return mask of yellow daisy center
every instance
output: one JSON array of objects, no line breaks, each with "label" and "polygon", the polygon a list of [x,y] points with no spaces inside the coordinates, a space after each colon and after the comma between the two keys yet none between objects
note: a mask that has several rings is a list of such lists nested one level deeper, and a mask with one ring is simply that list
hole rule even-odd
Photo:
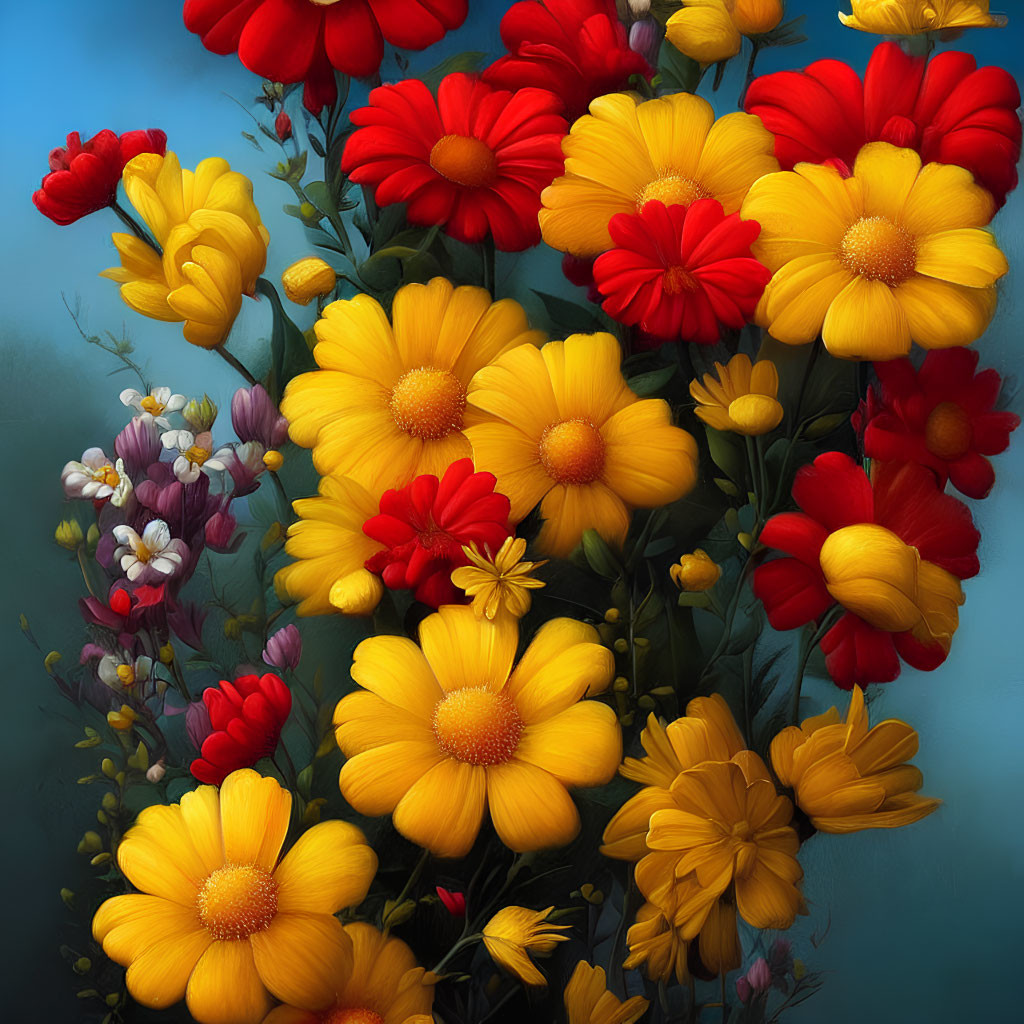
[{"label": "yellow daisy center", "polygon": [[650,201],[661,201],[665,206],[678,205],[688,206],[698,199],[711,198],[711,194],[702,184],[679,174],[668,173],[660,176],[643,188],[637,199],[636,205],[639,212]]},{"label": "yellow daisy center", "polygon": [[229,865],[215,871],[204,881],[197,898],[197,909],[201,923],[219,940],[226,941],[241,940],[267,928],[277,913],[278,885],[270,873],[255,865]]},{"label": "yellow daisy center", "polygon": [[925,426],[925,443],[929,451],[940,458],[950,460],[959,458],[969,450],[972,439],[972,428],[968,415],[958,404],[951,402],[943,402],[936,406],[928,417]]},{"label": "yellow daisy center", "polygon": [[406,372],[392,389],[389,405],[394,422],[409,435],[425,440],[439,440],[462,428],[466,399],[465,387],[455,374],[448,370],[423,367]]},{"label": "yellow daisy center", "polygon": [[434,144],[429,157],[431,167],[448,180],[467,187],[482,187],[491,184],[497,176],[497,162],[493,151],[482,141],[473,137],[450,134],[442,137]]},{"label": "yellow daisy center", "polygon": [[153,554],[146,544],[140,538],[137,544],[133,550],[134,555],[138,561],[145,563],[149,561]]},{"label": "yellow daisy center", "polygon": [[384,1018],[376,1012],[366,1008],[338,1008],[329,1012],[321,1018],[322,1024],[384,1024]]},{"label": "yellow daisy center", "polygon": [[507,696],[484,687],[468,687],[451,692],[434,707],[433,730],[439,746],[453,758],[466,763],[483,766],[503,763],[511,758],[517,747],[524,726],[513,701]]},{"label": "yellow daisy center", "polygon": [[92,478],[97,481],[112,487],[117,487],[120,480],[119,475],[111,464],[107,464],[92,471]]},{"label": "yellow daisy center", "polygon": [[571,419],[552,425],[545,430],[540,440],[539,451],[540,460],[545,470],[551,478],[562,484],[587,484],[598,478],[603,470],[605,459],[605,444],[599,430],[589,421],[582,419]]},{"label": "yellow daisy center", "polygon": [[135,673],[132,665],[122,664],[117,667],[116,674],[120,682],[125,686],[132,686],[135,682]]},{"label": "yellow daisy center", "polygon": [[189,462],[194,465],[201,466],[206,462],[212,453],[207,449],[193,444],[189,449],[182,453]]},{"label": "yellow daisy center", "polygon": [[840,262],[853,273],[871,280],[881,281],[891,286],[899,285],[914,274],[916,266],[916,245],[913,236],[904,228],[885,217],[875,216],[860,219],[848,229],[839,246],[838,255]]},{"label": "yellow daisy center", "polygon": [[663,277],[663,289],[666,294],[677,295],[683,292],[695,292],[698,287],[697,280],[683,267],[676,264],[667,268]]},{"label": "yellow daisy center", "polygon": [[141,408],[146,412],[154,416],[160,415],[164,409],[164,405],[151,395],[148,395],[140,401]]}]

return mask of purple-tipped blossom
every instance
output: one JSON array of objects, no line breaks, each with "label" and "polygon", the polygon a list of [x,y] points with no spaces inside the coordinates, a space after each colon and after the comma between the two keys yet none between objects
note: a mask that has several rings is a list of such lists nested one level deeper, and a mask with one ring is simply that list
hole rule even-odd
[{"label": "purple-tipped blossom", "polygon": [[265,663],[282,670],[295,669],[299,663],[301,657],[302,645],[301,635],[298,629],[294,624],[290,624],[277,631],[268,638],[266,646],[262,656]]},{"label": "purple-tipped blossom", "polygon": [[[166,521],[174,535],[180,537],[191,546],[201,538],[207,521],[221,506],[220,496],[210,494],[210,479],[203,473],[193,483],[185,484],[176,479],[171,464],[160,462],[149,466],[148,479],[140,482],[136,490],[137,499],[151,514],[149,518],[155,517]],[[146,524],[144,520],[134,524],[137,530]]]},{"label": "purple-tipped blossom", "polygon": [[222,456],[226,468],[233,480],[235,497],[242,497],[256,490],[259,485],[256,478],[268,469],[262,458],[266,449],[258,442],[247,442],[232,449],[228,449]]},{"label": "purple-tipped blossom", "polygon": [[235,517],[229,511],[219,511],[208,520],[205,527],[205,540],[208,547],[215,552],[224,553],[230,553],[234,548],[232,543],[237,525]]},{"label": "purple-tipped blossom", "polygon": [[162,450],[159,428],[153,418],[134,417],[120,432],[114,442],[115,452],[122,461],[129,476],[137,478],[143,475],[151,464],[158,461]]},{"label": "purple-tipped blossom", "polygon": [[231,404],[231,415],[233,428],[238,439],[243,442],[258,442],[265,449],[276,449],[287,441],[288,422],[280,413],[263,387],[258,384],[250,388],[241,388],[234,394]]}]

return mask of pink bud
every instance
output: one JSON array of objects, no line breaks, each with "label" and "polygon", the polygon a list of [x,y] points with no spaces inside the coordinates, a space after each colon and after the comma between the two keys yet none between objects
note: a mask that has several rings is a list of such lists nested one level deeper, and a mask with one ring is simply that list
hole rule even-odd
[{"label": "pink bud", "polygon": [[652,66],[656,66],[658,54],[661,43],[661,34],[657,23],[653,18],[647,17],[633,23],[629,31],[629,46],[632,51],[644,57]]},{"label": "pink bud", "polygon": [[751,989],[755,992],[760,992],[765,991],[770,988],[772,979],[770,967],[764,957],[759,957],[752,965],[747,972],[746,977]]},{"label": "pink bud", "polygon": [[267,664],[282,670],[296,668],[301,658],[302,646],[301,634],[293,623],[279,630],[269,637],[263,655],[263,660]]},{"label": "pink bud", "polygon": [[205,536],[207,545],[213,550],[219,552],[229,552],[231,548],[231,543],[237,524],[236,518],[227,511],[221,511],[214,514],[207,522],[205,526]]},{"label": "pink bud", "polygon": [[190,702],[185,710],[186,720],[186,731],[189,738],[197,750],[200,750],[204,741],[213,731],[206,705],[202,700]]},{"label": "pink bud", "polygon": [[436,893],[447,910],[453,917],[462,918],[466,917],[466,901],[465,894],[461,892],[451,891],[437,885]]},{"label": "pink bud", "polygon": [[275,123],[275,130],[280,141],[284,142],[292,137],[292,123],[288,114],[282,110],[277,116]]},{"label": "pink bud", "polygon": [[736,989],[737,995],[741,1002],[745,1004],[748,1003],[752,995],[751,987],[745,977],[741,976],[736,981]]}]

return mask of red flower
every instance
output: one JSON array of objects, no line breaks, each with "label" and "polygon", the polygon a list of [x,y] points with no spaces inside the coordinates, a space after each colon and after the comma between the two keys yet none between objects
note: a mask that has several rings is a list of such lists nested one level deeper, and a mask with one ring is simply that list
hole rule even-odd
[{"label": "red flower", "polygon": [[451,891],[436,885],[435,890],[440,900],[451,916],[458,918],[464,918],[466,915],[466,898],[463,892],[455,891]]},{"label": "red flower", "polygon": [[380,68],[385,41],[402,49],[421,50],[441,39],[446,32],[460,26],[467,15],[467,0],[243,0],[185,0],[183,15],[186,28],[201,36],[204,47],[219,55],[237,52],[243,65],[258,75],[281,83],[305,82],[304,105],[315,114],[338,99],[333,70],[357,77],[371,76]]},{"label": "red flower", "polygon": [[283,726],[291,710],[292,697],[289,689],[279,677],[273,674],[240,676],[233,683],[222,679],[218,687],[206,688],[203,697],[212,730],[202,742],[200,756],[190,764],[193,776],[201,782],[218,785],[234,770],[254,766],[261,758],[271,756],[277,748]]},{"label": "red flower", "polygon": [[378,206],[407,202],[407,220],[415,225],[443,225],[447,233],[463,242],[478,243],[490,232],[498,249],[518,252],[539,242],[538,216],[541,192],[564,168],[560,141],[566,130],[558,98],[543,89],[525,88],[514,93],[498,90],[464,73],[447,75],[440,84],[436,101],[426,85],[414,78],[372,90],[368,106],[352,112],[351,122],[359,128],[346,143],[341,166],[354,183],[375,186]]},{"label": "red flower", "polygon": [[[798,471],[792,496],[803,511],[778,514],[767,522],[759,537],[762,544],[786,554],[755,569],[753,587],[774,629],[790,630],[819,620],[838,603],[847,610],[820,642],[829,673],[841,689],[893,680],[900,672],[900,657],[915,668],[931,671],[945,660],[956,621],[956,606],[963,599],[957,582],[978,573],[977,548],[979,537],[965,504],[939,490],[932,472],[917,464],[877,465],[873,482],[847,455],[829,451]],[[916,605],[923,614],[920,622],[893,629]],[[923,590],[907,594],[907,575]],[[936,631],[933,627],[944,618],[948,629]]]},{"label": "red flower", "polygon": [[83,144],[79,132],[72,132],[67,136],[66,147],[53,149],[49,156],[50,172],[42,178],[41,188],[33,194],[33,202],[42,213],[59,225],[66,225],[110,205],[114,202],[124,166],[133,158],[143,152],[164,154],[166,147],[166,134],[159,130],[138,130],[125,133],[119,137],[106,128]]},{"label": "red flower", "polygon": [[993,411],[1003,380],[993,368],[977,373],[978,353],[968,348],[930,351],[918,372],[906,358],[874,365],[881,387],[866,408],[864,435],[865,454],[874,460],[923,463],[935,472],[942,487],[948,478],[958,491],[977,500],[989,494],[996,478],[987,456],[1002,452],[1009,446],[1009,434],[1020,425],[1020,417],[1010,412]]},{"label": "red flower", "polygon": [[761,231],[757,221],[742,221],[737,213],[725,217],[721,204],[712,199],[701,199],[687,207],[676,205],[666,208],[659,200],[646,203],[639,214],[617,214],[610,220],[609,231],[616,247],[598,257],[593,266],[595,285],[605,298],[602,307],[613,318],[665,340],[677,339],[712,345],[719,340],[721,326],[741,329],[751,316],[772,273],[752,256],[750,247]]},{"label": "red flower", "polygon": [[420,475],[403,489],[386,491],[380,500],[380,514],[368,520],[363,527],[363,533],[388,547],[366,561],[366,568],[382,577],[384,584],[392,589],[414,589],[414,598],[433,607],[464,600],[463,595],[451,584],[452,569],[469,564],[461,548],[475,543],[480,550],[496,552],[511,533],[508,522],[510,503],[505,495],[493,491],[497,479],[489,472],[474,472],[471,459],[462,459],[451,464],[440,481],[434,475]]},{"label": "red flower", "polygon": [[586,112],[591,100],[598,96],[627,89],[631,75],[639,74],[649,79],[655,73],[643,56],[630,50],[625,27],[619,22],[613,0],[523,0],[510,6],[501,23],[501,38],[509,54],[500,58],[482,73],[484,80],[497,87],[514,91],[526,86],[536,86],[553,92],[562,100],[567,118],[572,121]]},{"label": "red flower", "polygon": [[290,117],[283,109],[277,116],[275,120],[275,131],[279,141],[284,142],[291,138],[293,133],[292,124]]},{"label": "red flower", "polygon": [[956,51],[943,52],[930,60],[906,55],[895,42],[879,44],[869,62],[863,83],[850,66],[835,60],[819,60],[802,72],[786,71],[756,78],[746,95],[746,111],[758,115],[776,138],[776,154],[784,170],[801,161],[820,163],[833,156],[852,167],[859,149],[867,142],[880,140],[919,151],[923,161],[958,165],[970,171],[1001,207],[1018,180],[1016,164],[1021,152],[1022,129],[1016,110],[1022,100],[1014,78],[1001,67],[978,68],[974,56]]}]

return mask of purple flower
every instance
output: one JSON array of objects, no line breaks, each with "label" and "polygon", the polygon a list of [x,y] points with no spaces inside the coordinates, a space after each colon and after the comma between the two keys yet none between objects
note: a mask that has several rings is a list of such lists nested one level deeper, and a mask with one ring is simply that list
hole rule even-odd
[{"label": "purple flower", "polygon": [[302,646],[301,636],[297,628],[293,623],[279,630],[269,637],[262,656],[265,663],[273,667],[283,670],[296,668],[301,658]]},{"label": "purple flower", "polygon": [[630,49],[644,57],[652,66],[657,64],[657,59],[661,41],[661,36],[657,23],[653,18],[647,17],[633,23],[630,28],[628,40]]},{"label": "purple flower", "polygon": [[129,421],[116,438],[114,444],[116,454],[123,460],[128,476],[135,478],[144,473],[151,464],[159,460],[162,449],[159,430],[153,418],[136,417]]},{"label": "purple flower", "polygon": [[213,731],[206,705],[201,699],[190,703],[185,710],[186,728],[186,733],[197,750],[201,750],[202,745],[205,740]]},{"label": "purple flower", "polygon": [[755,992],[759,992],[766,991],[771,985],[772,977],[769,965],[764,957],[759,957],[751,966],[748,970],[746,976],[748,982],[751,988]]},{"label": "purple flower", "polygon": [[198,606],[193,604],[176,604],[167,606],[167,618],[168,626],[179,639],[194,650],[201,650],[203,646],[202,637],[203,627],[207,613]]},{"label": "purple flower", "polygon": [[239,440],[243,442],[257,441],[266,449],[276,449],[288,439],[288,422],[280,413],[263,387],[258,384],[250,388],[241,388],[234,394],[231,404],[231,417],[234,430]]}]

